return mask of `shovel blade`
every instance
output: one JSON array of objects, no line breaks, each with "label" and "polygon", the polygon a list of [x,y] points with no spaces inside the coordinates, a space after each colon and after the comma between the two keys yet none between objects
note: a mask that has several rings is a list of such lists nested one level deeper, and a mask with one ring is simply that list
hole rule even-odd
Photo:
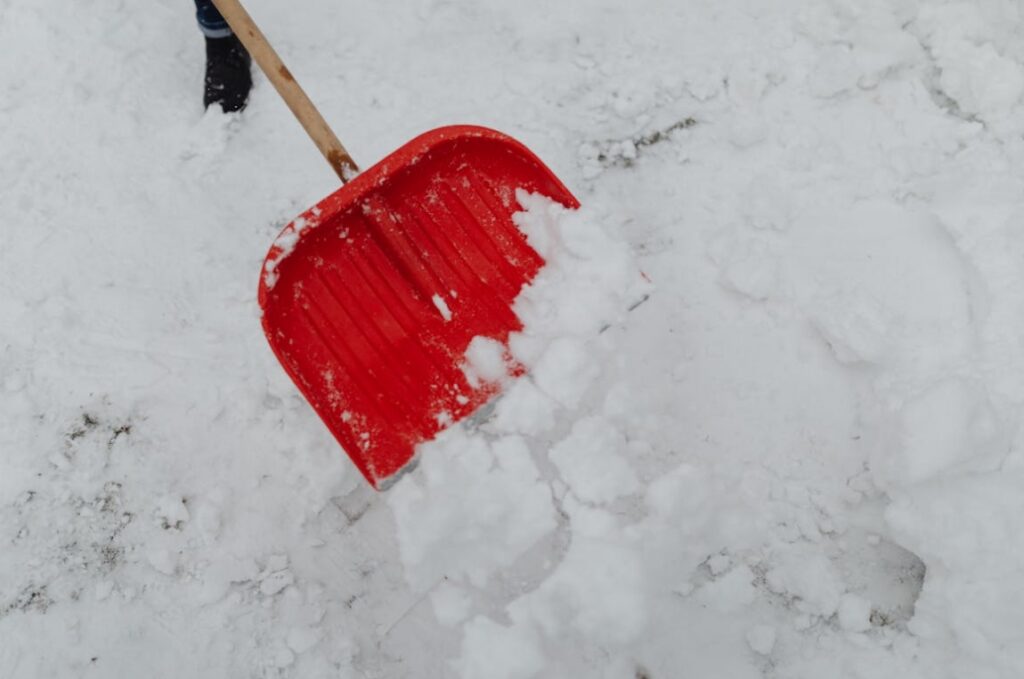
[{"label": "shovel blade", "polygon": [[286,226],[269,251],[261,277],[259,293],[264,331],[280,363],[371,485],[381,490],[414,458],[415,446],[476,411],[498,392],[498,384],[472,383],[463,371],[466,349],[474,337],[484,336],[503,343],[522,326],[512,309],[513,300],[544,264],[511,220],[519,208],[516,190],[541,194],[570,208],[579,202],[541,161],[520,143],[496,131],[472,126],[438,128],[419,136],[366,171]]}]

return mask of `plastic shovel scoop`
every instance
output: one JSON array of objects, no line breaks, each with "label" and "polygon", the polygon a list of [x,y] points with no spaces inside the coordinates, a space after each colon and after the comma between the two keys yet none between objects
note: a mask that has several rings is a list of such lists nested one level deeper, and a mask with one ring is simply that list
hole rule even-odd
[{"label": "plastic shovel scoop", "polygon": [[272,245],[262,271],[259,293],[265,333],[281,364],[368,481],[381,490],[409,465],[417,446],[477,410],[498,392],[499,385],[469,379],[463,369],[472,338],[482,335],[503,343],[522,325],[510,305],[544,263],[513,223],[518,189],[541,194],[572,208],[579,202],[541,161],[520,143],[494,130],[469,126],[442,127],[419,136],[360,175],[354,163],[237,0],[213,1],[343,181],[351,180],[287,226]]}]

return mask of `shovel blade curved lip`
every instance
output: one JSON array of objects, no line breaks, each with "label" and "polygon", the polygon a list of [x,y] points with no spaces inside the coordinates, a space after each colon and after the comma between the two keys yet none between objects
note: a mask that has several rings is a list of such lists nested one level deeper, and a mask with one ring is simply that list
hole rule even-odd
[{"label": "shovel blade curved lip", "polygon": [[281,365],[371,485],[378,490],[389,485],[414,457],[417,445],[471,414],[500,391],[501,384],[477,379],[466,368],[465,352],[473,338],[483,336],[505,345],[509,376],[523,372],[507,354],[508,336],[522,327],[511,305],[544,264],[514,223],[518,190],[540,194],[573,209],[580,203],[534,154],[513,138],[486,127],[458,125],[435,129],[420,135],[350,181],[287,225],[269,249],[260,277],[258,297],[265,334]]}]

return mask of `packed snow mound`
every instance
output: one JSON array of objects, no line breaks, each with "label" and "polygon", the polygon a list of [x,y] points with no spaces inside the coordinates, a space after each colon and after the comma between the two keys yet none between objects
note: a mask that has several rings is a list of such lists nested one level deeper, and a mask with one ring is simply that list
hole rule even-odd
[{"label": "packed snow mound", "polygon": [[[387,494],[394,511],[406,573],[415,587],[429,587],[446,580],[449,587],[461,581],[483,588],[494,571],[507,566],[557,527],[558,505],[552,483],[588,499],[607,500],[638,490],[638,480],[624,456],[626,441],[611,423],[577,414],[600,372],[600,362],[610,349],[601,331],[624,321],[629,311],[649,295],[651,286],[640,271],[627,243],[606,224],[609,215],[592,206],[573,211],[543,197],[520,192],[517,198],[525,209],[513,218],[546,262],[537,277],[520,294],[513,305],[525,328],[509,337],[509,351],[494,339],[476,337],[467,351],[465,372],[474,380],[505,383],[510,392],[487,409],[486,419],[475,418],[471,426],[455,428],[418,448],[418,467]],[[570,434],[549,452],[535,444],[578,419]],[[513,366],[525,366],[529,373],[512,383]],[[552,463],[561,477],[550,474]]]}]

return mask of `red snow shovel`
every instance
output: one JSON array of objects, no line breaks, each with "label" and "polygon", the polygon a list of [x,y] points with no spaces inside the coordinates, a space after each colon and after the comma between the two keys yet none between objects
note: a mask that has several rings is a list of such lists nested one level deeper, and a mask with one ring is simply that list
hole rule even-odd
[{"label": "red snow shovel", "polygon": [[417,446],[478,409],[497,393],[499,385],[469,380],[463,370],[466,350],[474,337],[483,336],[503,342],[522,326],[510,305],[544,263],[513,223],[517,189],[542,194],[571,208],[580,204],[544,164],[520,143],[494,130],[471,126],[443,127],[424,133],[362,173],[237,0],[213,1],[345,185],[287,225],[268,252],[260,281],[259,296],[265,333],[281,364],[369,482],[377,489],[385,488],[410,462]]}]

